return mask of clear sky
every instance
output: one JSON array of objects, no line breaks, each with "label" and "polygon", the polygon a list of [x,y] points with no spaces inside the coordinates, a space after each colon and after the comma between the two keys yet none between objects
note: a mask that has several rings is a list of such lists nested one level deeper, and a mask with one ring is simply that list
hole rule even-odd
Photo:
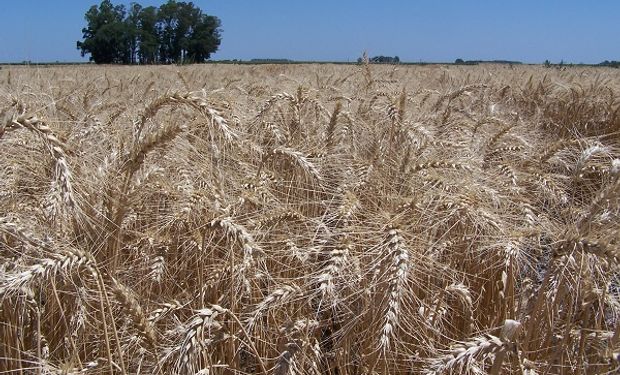
[{"label": "clear sky", "polygon": [[[205,12],[219,17],[222,22],[222,44],[213,59],[285,58],[297,60],[320,60],[355,61],[365,49],[371,55],[399,56],[402,61],[421,61],[450,62],[456,59],[501,59],[540,63],[547,59],[553,62],[596,63],[606,60],[620,60],[620,0],[522,0],[518,1],[490,0],[469,1],[445,0],[194,0],[195,4]],[[81,39],[81,30],[85,25],[84,14],[91,5],[98,4],[99,0],[0,0],[2,23],[0,27],[0,62],[17,62],[28,60],[35,62],[66,61],[84,61],[76,47],[76,41]],[[160,5],[164,0],[137,0],[142,5]],[[128,0],[115,0],[115,4],[129,4]]]}]

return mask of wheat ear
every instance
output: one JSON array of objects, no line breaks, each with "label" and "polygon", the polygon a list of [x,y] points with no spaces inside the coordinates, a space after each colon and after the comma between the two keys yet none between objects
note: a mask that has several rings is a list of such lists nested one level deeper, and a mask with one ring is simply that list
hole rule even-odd
[{"label": "wheat ear", "polygon": [[60,141],[50,128],[46,125],[44,121],[35,116],[30,116],[22,114],[13,118],[7,127],[19,127],[27,129],[42,136],[45,140],[48,146],[49,151],[52,157],[55,161],[55,177],[54,186],[60,188],[60,197],[59,201],[64,203],[67,208],[71,210],[76,206],[76,202],[72,185],[72,175],[67,160],[66,149],[66,145]]},{"label": "wheat ear", "polygon": [[401,306],[404,292],[406,289],[407,279],[410,266],[408,249],[404,246],[402,237],[399,230],[392,226],[388,226],[385,230],[386,234],[383,244],[387,248],[388,258],[390,262],[388,271],[389,275],[388,286],[388,306],[385,315],[381,335],[379,339],[380,348],[387,351],[394,336],[394,331],[398,324],[398,320],[401,313]]},{"label": "wheat ear", "polygon": [[155,328],[149,319],[145,315],[141,306],[136,298],[128,288],[116,280],[113,280],[113,289],[114,295],[118,302],[122,305],[124,309],[129,315],[141,334],[153,348],[157,348],[157,340]]}]

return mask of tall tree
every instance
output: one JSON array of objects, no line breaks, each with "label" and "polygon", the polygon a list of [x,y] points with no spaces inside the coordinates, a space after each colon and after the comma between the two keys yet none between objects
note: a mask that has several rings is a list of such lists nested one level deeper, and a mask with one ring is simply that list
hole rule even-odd
[{"label": "tall tree", "polygon": [[201,62],[209,59],[211,54],[217,50],[220,44],[221,39],[219,30],[221,24],[219,19],[216,17],[202,14],[199,21],[193,30],[189,39],[188,52],[188,57],[191,62]]},{"label": "tall tree", "polygon": [[159,58],[161,63],[170,63],[175,61],[175,33],[178,23],[178,19],[177,15],[178,11],[178,4],[174,1],[168,1],[167,3],[163,4],[159,7],[158,14],[159,48]]},{"label": "tall tree", "polygon": [[81,50],[82,57],[86,54],[90,54],[90,60],[99,63],[130,63],[130,51],[129,47],[130,41],[129,34],[124,19],[126,11],[123,5],[113,5],[110,0],[103,0],[99,7],[93,5],[84,16],[87,22],[87,27],[82,29],[84,41],[77,41],[77,48]]},{"label": "tall tree", "polygon": [[160,61],[164,63],[171,63],[202,62],[208,59],[211,53],[217,51],[221,41],[220,27],[222,22],[216,17],[205,14],[191,2],[178,2],[174,0],[170,0],[161,6],[158,13],[159,27],[160,53]]},{"label": "tall tree", "polygon": [[138,55],[139,41],[140,15],[142,11],[142,7],[139,3],[131,2],[128,13],[125,22],[127,29],[130,53],[130,62],[134,65],[137,61]]},{"label": "tall tree", "polygon": [[150,6],[141,9],[139,16],[138,28],[139,50],[138,54],[140,63],[145,64],[152,64],[157,62],[157,58],[159,46],[157,23],[158,11],[156,7]]},{"label": "tall tree", "polygon": [[177,16],[178,20],[174,41],[176,48],[175,54],[177,59],[180,59],[180,62],[187,62],[187,53],[192,32],[197,26],[200,21],[201,15],[202,14],[201,10],[195,7],[192,2],[187,3],[183,2],[179,2],[177,10]]}]

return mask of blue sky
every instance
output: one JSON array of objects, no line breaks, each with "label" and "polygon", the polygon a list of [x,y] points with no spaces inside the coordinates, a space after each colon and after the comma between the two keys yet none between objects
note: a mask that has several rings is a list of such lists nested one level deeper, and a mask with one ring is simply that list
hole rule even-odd
[{"label": "blue sky", "polygon": [[[298,60],[321,60],[354,61],[366,49],[370,55],[399,56],[402,61],[423,61],[448,62],[457,59],[504,59],[540,63],[547,59],[553,62],[596,63],[606,60],[620,60],[619,23],[620,1],[612,0],[583,1],[563,0],[480,1],[436,0],[305,0],[194,0],[195,4],[207,13],[222,19],[223,43],[213,59],[288,58]],[[86,10],[98,0],[0,0],[0,12],[3,16],[0,31],[0,62],[39,61],[84,61],[75,46],[81,35]],[[160,5],[164,0],[138,0],[141,5]],[[115,0],[115,4],[130,2]]]}]

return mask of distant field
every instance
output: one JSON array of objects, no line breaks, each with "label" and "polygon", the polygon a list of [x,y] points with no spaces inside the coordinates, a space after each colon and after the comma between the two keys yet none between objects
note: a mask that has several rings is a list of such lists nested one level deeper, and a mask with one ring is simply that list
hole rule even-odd
[{"label": "distant field", "polygon": [[620,70],[605,68],[546,69],[540,66],[284,65],[205,65],[197,66],[118,67],[110,66],[25,67],[1,66],[0,83],[0,373],[91,374],[426,374],[610,374],[620,366],[620,249]]}]

